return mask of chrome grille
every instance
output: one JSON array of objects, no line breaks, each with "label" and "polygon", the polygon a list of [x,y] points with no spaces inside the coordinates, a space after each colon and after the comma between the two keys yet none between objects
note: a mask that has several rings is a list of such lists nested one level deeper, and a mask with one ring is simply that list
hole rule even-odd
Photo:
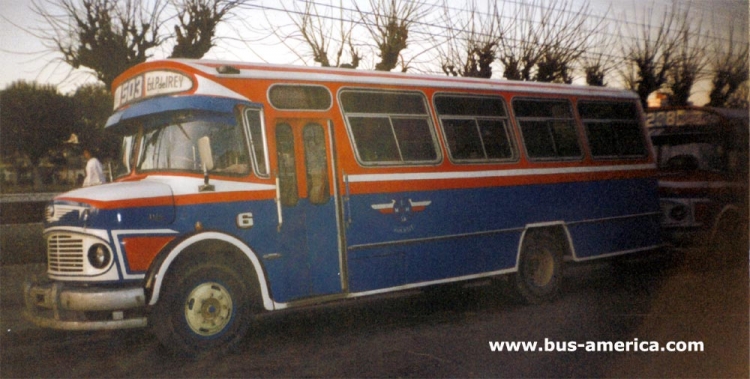
[{"label": "chrome grille", "polygon": [[77,236],[65,234],[54,234],[49,237],[47,242],[48,266],[49,273],[76,273],[83,272],[84,268],[84,246],[83,239]]}]

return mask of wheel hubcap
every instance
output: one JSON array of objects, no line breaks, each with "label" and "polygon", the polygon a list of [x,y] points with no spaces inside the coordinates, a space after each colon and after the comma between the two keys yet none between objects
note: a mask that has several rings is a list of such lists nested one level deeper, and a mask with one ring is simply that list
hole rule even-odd
[{"label": "wheel hubcap", "polygon": [[534,254],[529,258],[526,272],[528,280],[531,284],[537,287],[543,287],[547,285],[551,282],[554,275],[554,260],[551,254],[546,251],[541,251]]},{"label": "wheel hubcap", "polygon": [[185,315],[188,325],[194,333],[204,336],[211,336],[221,332],[231,319],[232,309],[232,301],[230,293],[225,287],[217,283],[210,282],[203,283],[193,289],[187,299],[185,306]]}]

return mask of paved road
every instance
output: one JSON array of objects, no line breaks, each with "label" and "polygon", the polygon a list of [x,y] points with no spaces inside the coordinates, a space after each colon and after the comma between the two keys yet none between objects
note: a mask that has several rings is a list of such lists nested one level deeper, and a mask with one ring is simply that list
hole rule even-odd
[{"label": "paved road", "polygon": [[[474,287],[385,299],[362,299],[340,304],[262,318],[234,353],[188,361],[167,355],[147,330],[103,332],[60,332],[33,328],[14,318],[21,299],[8,290],[23,272],[33,270],[34,265],[0,269],[3,291],[1,321],[4,332],[0,341],[0,377],[9,377],[375,377],[748,377],[748,260],[744,254],[725,261],[705,258],[698,250],[651,262],[647,271],[620,270],[604,263],[567,268],[564,295],[555,303],[524,307],[511,301],[504,286]],[[567,352],[491,352],[489,341],[609,341],[632,341],[702,341],[704,352],[678,353],[615,352],[611,353]]]}]

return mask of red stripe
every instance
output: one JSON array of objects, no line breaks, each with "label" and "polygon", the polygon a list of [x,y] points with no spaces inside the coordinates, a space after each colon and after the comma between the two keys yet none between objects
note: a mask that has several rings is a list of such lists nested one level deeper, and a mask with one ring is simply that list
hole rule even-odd
[{"label": "red stripe", "polygon": [[159,251],[176,237],[170,236],[143,236],[139,237],[129,237],[121,239],[130,270],[137,272],[146,271],[152,261]]}]

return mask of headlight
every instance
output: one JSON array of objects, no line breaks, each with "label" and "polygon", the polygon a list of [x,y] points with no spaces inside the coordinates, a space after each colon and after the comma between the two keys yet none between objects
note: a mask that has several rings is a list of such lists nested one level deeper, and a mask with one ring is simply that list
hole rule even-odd
[{"label": "headlight", "polygon": [[680,204],[675,206],[669,210],[669,218],[676,221],[682,221],[687,217],[688,213],[688,208],[685,206]]},{"label": "headlight", "polygon": [[102,269],[108,266],[112,260],[112,256],[110,250],[104,245],[98,243],[93,245],[89,248],[87,256],[89,262],[91,266],[98,269]]}]

